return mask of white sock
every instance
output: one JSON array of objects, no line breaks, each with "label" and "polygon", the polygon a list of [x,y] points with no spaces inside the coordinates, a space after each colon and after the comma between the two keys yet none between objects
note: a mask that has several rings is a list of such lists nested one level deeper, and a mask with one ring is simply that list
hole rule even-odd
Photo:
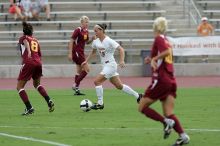
[{"label": "white sock", "polygon": [[128,86],[124,84],[123,85],[122,91],[123,91],[128,94],[131,95],[132,95],[137,98],[135,99],[138,99],[139,95],[138,93]]},{"label": "white sock", "polygon": [[102,85],[98,86],[95,87],[97,96],[98,98],[98,104],[103,105],[103,89]]}]

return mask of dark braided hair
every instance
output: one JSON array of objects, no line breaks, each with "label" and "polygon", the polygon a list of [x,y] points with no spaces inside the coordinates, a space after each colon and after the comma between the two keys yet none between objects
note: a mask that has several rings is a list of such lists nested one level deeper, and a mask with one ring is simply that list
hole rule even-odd
[{"label": "dark braided hair", "polygon": [[33,33],[33,28],[31,24],[26,22],[22,22],[23,27],[23,31],[24,35],[29,35],[30,37]]}]

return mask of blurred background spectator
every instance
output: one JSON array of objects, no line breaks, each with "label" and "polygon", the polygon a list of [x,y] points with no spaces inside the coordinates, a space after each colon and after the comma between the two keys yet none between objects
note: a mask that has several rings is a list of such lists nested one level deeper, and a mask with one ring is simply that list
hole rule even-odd
[{"label": "blurred background spectator", "polygon": [[[206,17],[202,17],[201,22],[198,27],[197,30],[198,37],[199,36],[209,36],[215,34],[213,33],[214,27],[208,22],[208,18]],[[202,58],[202,62],[207,63],[208,61],[208,55],[203,55]]]},{"label": "blurred background spectator", "polygon": [[22,12],[25,18],[23,19],[26,21],[32,19],[33,15],[32,14],[32,2],[29,0],[21,0],[20,2],[20,6],[22,10]]},{"label": "blurred background spectator", "polygon": [[44,12],[46,13],[46,17],[47,21],[50,21],[50,6],[48,2],[48,0],[34,0],[33,3],[33,16],[37,19],[39,19],[39,16],[40,12]]},{"label": "blurred background spectator", "polygon": [[206,36],[213,35],[213,31],[214,29],[212,25],[208,22],[208,18],[206,17],[202,17],[201,22],[198,27],[197,30],[198,37],[199,36]]},{"label": "blurred background spectator", "polygon": [[21,12],[21,7],[19,6],[20,0],[9,0],[10,2],[10,6],[8,11],[9,13],[14,15],[14,19],[15,21],[19,19],[23,20],[24,18],[24,17]]}]

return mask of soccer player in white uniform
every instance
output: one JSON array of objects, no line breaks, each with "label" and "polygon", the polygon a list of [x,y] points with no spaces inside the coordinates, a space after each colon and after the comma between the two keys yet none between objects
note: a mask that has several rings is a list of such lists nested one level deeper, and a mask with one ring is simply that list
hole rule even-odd
[{"label": "soccer player in white uniform", "polygon": [[109,37],[105,34],[105,30],[108,26],[105,24],[98,24],[94,26],[94,31],[97,38],[93,41],[92,46],[93,50],[92,51],[86,59],[84,63],[87,63],[90,59],[92,57],[98,52],[99,55],[103,66],[102,71],[96,77],[94,82],[97,96],[98,98],[98,102],[94,104],[91,108],[96,110],[98,109],[102,109],[104,108],[103,95],[103,90],[102,83],[108,79],[116,88],[134,96],[137,100],[138,104],[142,94],[139,94],[128,86],[122,83],[117,72],[117,64],[114,57],[114,53],[116,49],[119,51],[120,58],[119,62],[119,66],[122,68],[125,67],[124,56],[124,49],[115,41]]}]

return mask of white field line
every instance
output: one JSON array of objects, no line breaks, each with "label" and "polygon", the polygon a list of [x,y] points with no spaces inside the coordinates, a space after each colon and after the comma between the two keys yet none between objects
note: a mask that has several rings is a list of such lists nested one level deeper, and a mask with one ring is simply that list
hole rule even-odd
[{"label": "white field line", "polygon": [[[14,126],[4,125],[0,125],[0,128],[8,128],[23,129],[40,129],[44,128],[49,129],[74,129],[78,130],[76,129],[87,130],[144,130],[149,131],[153,130],[157,131],[158,130],[162,130],[159,128],[82,128],[66,127],[37,127],[37,126],[32,127]],[[187,131],[203,132],[220,132],[220,129],[211,129],[205,128],[207,129],[201,129],[194,128],[190,129],[184,129]]]},{"label": "white field line", "polygon": [[13,135],[5,133],[1,133],[0,131],[0,136],[11,137],[12,138],[24,140],[29,140],[30,141],[43,143],[57,146],[70,146],[72,145],[68,145],[64,144],[51,141],[37,139],[29,137],[25,137],[21,136]]}]

